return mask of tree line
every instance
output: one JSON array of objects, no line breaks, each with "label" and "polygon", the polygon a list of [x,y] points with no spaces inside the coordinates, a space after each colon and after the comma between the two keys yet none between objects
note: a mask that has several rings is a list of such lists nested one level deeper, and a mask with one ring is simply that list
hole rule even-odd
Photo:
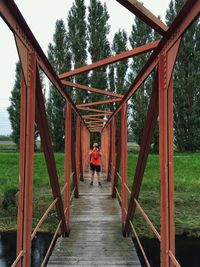
[{"label": "tree line", "polygon": [[[128,47],[134,48],[158,39],[162,37],[136,17],[133,22],[132,29],[129,37],[124,29],[120,29],[115,34],[111,44],[108,38],[110,30],[109,19],[109,14],[105,3],[98,0],[90,0],[90,4],[87,8],[84,0],[75,0],[68,14],[66,23],[63,19],[56,20],[55,31],[52,42],[48,45],[48,58],[57,74],[59,74],[86,65],[90,60],[92,63],[102,59],[128,50]],[[200,70],[200,20],[196,20],[186,33],[183,38],[174,71],[174,142],[177,150],[181,152],[188,151],[198,151],[200,147]],[[107,67],[103,67],[99,69],[70,78],[70,81],[100,89],[107,90],[117,93],[124,94],[127,90],[148,58],[151,52],[134,57],[135,58],[115,63]],[[153,76],[150,76],[141,87],[136,94],[129,102],[129,134],[136,143],[140,144],[142,134],[152,87]],[[49,94],[46,100],[46,106],[53,144],[55,152],[64,150],[64,113],[65,101],[51,84]],[[20,103],[20,63],[16,64],[16,75],[14,87],[11,93],[11,104],[8,109],[12,130],[12,137],[15,143],[19,146],[19,125]],[[76,104],[98,101],[106,99],[105,96],[82,90],[66,87],[66,90]],[[166,24],[170,25],[184,3],[184,0],[177,1],[171,0],[166,15]],[[158,152],[158,124],[155,130],[152,150]],[[115,104],[109,104],[109,109],[114,110]]]}]

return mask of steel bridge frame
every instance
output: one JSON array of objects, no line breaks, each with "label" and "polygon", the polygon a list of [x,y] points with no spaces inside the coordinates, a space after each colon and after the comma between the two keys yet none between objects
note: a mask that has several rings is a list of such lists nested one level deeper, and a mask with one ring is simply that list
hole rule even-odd
[{"label": "steel bridge frame", "polygon": [[[72,196],[79,197],[79,184],[83,177],[83,172],[87,168],[90,143],[90,134],[94,132],[101,132],[102,162],[108,178],[112,184],[112,197],[118,196],[121,203],[122,215],[122,231],[125,236],[129,236],[131,229],[135,235],[148,266],[150,266],[134,227],[133,221],[136,208],[138,209],[160,242],[160,257],[161,267],[180,266],[175,257],[174,201],[174,173],[173,150],[173,71],[183,34],[199,15],[200,11],[200,0],[187,0],[178,15],[169,28],[140,3],[136,0],[116,0],[122,5],[162,35],[161,40],[150,43],[77,69],[58,75],[54,71],[13,0],[0,0],[0,15],[13,33],[22,67],[21,82],[20,144],[19,190],[18,199],[17,257],[12,266],[25,267],[31,266],[31,242],[50,211],[55,206],[57,211],[58,225],[49,249],[42,265],[44,266],[51,248],[58,232],[65,236],[70,235],[70,200]],[[124,96],[110,91],[69,82],[67,78],[145,53],[152,51],[151,55]],[[127,102],[137,91],[152,72],[154,72],[154,80],[135,173],[131,191],[127,186]],[[64,184],[61,190],[59,186],[58,177],[47,118],[39,73],[41,68],[66,102],[65,115],[65,151],[64,174]],[[160,166],[160,234],[155,228],[142,208],[138,201],[139,194],[155,127],[159,116],[159,144]],[[44,153],[54,200],[50,205],[34,230],[32,230],[32,206],[34,151],[34,138],[35,122],[37,123]],[[75,104],[66,92],[65,86],[102,94],[116,98],[91,103]],[[114,102],[119,103],[113,112],[109,110],[109,104]],[[107,109],[96,109],[89,106],[106,104]],[[118,188],[118,182],[121,182],[121,195]],[[88,111],[88,115],[81,115],[81,111]],[[99,117],[107,118],[106,122]],[[73,191],[69,189],[73,183]],[[76,121],[74,126],[72,116]]]}]

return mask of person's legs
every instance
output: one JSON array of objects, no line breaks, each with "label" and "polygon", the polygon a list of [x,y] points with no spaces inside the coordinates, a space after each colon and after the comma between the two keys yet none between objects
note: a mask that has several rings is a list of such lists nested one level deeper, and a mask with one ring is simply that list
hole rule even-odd
[{"label": "person's legs", "polygon": [[101,186],[102,185],[100,179],[100,168],[101,170],[100,166],[96,166],[96,171],[97,175],[98,185]]},{"label": "person's legs", "polygon": [[94,179],[94,175],[95,171],[94,166],[91,162],[90,166],[91,174],[91,180],[90,185],[93,185]]}]

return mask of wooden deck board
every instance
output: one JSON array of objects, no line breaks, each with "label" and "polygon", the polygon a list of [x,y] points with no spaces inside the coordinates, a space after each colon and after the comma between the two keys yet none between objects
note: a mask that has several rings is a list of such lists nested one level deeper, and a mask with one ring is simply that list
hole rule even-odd
[{"label": "wooden deck board", "polygon": [[111,184],[103,179],[102,188],[98,187],[97,182],[95,182],[93,187],[89,187],[89,175],[87,172],[85,176],[85,181],[80,183],[80,195],[79,199],[74,199],[71,208],[71,232],[69,238],[58,238],[55,246],[47,266],[51,267],[78,266],[98,266],[126,266],[141,267],[134,245],[131,238],[123,238],[121,231],[121,211],[117,200],[111,198]]}]

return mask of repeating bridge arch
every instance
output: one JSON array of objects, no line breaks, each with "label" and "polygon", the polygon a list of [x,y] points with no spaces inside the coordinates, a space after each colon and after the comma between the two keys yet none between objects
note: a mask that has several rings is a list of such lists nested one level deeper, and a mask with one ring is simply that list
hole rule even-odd
[{"label": "repeating bridge arch", "polygon": [[[64,237],[72,236],[74,220],[71,220],[70,209],[70,199],[74,196],[75,202],[79,201],[80,192],[87,168],[88,162],[88,155],[91,134],[98,131],[101,135],[102,159],[106,179],[110,185],[111,190],[101,195],[107,197],[108,193],[114,199],[118,196],[121,203],[121,221],[122,235],[121,230],[117,233],[127,238],[133,230],[145,259],[147,266],[150,266],[134,227],[134,216],[136,208],[140,212],[160,242],[160,267],[180,266],[175,256],[174,203],[173,138],[173,70],[182,37],[194,20],[198,18],[200,10],[200,0],[187,0],[178,15],[169,28],[141,4],[136,0],[116,0],[123,6],[150,26],[162,36],[160,40],[146,44],[115,56],[110,57],[89,65],[58,75],[56,74],[13,0],[0,0],[0,15],[13,33],[22,67],[21,82],[20,154],[20,164],[18,204],[18,222],[16,259],[12,266],[25,267],[31,266],[31,242],[52,208],[56,207],[58,222],[57,228],[49,249],[42,265],[45,265],[58,232]],[[151,55],[148,60],[124,95],[109,91],[69,82],[67,78],[145,53],[152,51]],[[151,73],[154,75],[151,97],[147,114],[135,173],[132,188],[128,189],[127,176],[127,104]],[[49,129],[39,74],[41,68],[52,83],[66,101],[65,116],[65,161],[64,165],[65,171],[63,189],[59,187],[58,177]],[[160,166],[160,227],[159,231],[155,228],[138,201],[142,181],[148,156],[152,142],[153,132],[159,116],[159,144]],[[32,228],[32,208],[34,153],[34,138],[35,122],[37,123],[43,148],[51,186],[54,199],[34,230]],[[65,86],[70,86],[79,90],[86,90],[97,93],[107,95],[108,100],[90,103],[74,103],[66,92]],[[110,103],[117,103],[114,111],[109,110]],[[82,111],[87,111],[88,115],[82,115]],[[117,184],[121,183],[121,193]],[[124,261],[122,266],[130,263]],[[137,261],[134,266],[139,266]],[[93,193],[99,195],[98,191]]]}]

